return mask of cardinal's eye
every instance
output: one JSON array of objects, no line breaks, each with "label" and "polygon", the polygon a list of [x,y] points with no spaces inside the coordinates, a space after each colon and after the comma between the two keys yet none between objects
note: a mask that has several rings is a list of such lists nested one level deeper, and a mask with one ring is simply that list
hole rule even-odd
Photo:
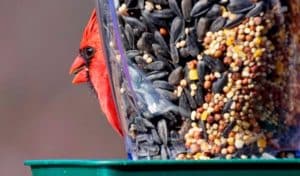
[{"label": "cardinal's eye", "polygon": [[83,48],[80,52],[81,56],[88,61],[94,56],[95,52],[94,48],[90,47],[85,47],[87,48]]}]

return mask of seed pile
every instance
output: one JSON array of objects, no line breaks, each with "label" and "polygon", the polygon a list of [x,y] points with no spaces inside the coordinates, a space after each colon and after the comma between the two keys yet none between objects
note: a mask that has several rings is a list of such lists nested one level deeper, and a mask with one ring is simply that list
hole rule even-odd
[{"label": "seed pile", "polygon": [[[134,159],[179,159],[240,158],[259,157],[264,153],[279,145],[278,138],[279,132],[284,133],[285,128],[282,124],[285,120],[280,110],[286,108],[284,104],[288,99],[288,92],[285,92],[288,78],[288,72],[289,54],[283,46],[287,46],[289,34],[282,20],[280,3],[272,0],[152,0],[119,0],[118,14],[123,44],[127,57],[134,67],[139,69],[152,84],[158,93],[174,105],[158,115],[152,114],[147,111],[147,104],[132,105],[138,107],[141,113],[136,113],[135,109],[127,105],[128,131]],[[123,86],[122,91],[126,102],[130,102]]]}]

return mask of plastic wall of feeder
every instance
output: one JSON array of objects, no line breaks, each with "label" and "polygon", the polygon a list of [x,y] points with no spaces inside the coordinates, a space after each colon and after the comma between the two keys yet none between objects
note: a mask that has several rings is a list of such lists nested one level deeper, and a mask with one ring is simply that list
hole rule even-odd
[{"label": "plastic wall of feeder", "polygon": [[137,160],[182,159],[195,160],[215,158],[225,159],[242,158],[295,157],[300,148],[300,110],[298,106],[300,102],[299,86],[300,56],[300,21],[300,2],[296,0],[289,1],[277,0],[256,0],[202,1],[184,0],[180,1],[172,0],[150,1],[97,0],[97,10],[100,30],[106,49],[106,59],[110,72],[111,84],[114,90],[114,97],[125,133],[126,148],[130,158]]}]

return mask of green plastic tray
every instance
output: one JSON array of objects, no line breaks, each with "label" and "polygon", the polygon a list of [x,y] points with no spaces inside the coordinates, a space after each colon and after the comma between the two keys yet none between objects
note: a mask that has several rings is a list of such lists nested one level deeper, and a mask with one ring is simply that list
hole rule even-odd
[{"label": "green plastic tray", "polygon": [[185,176],[195,174],[202,176],[270,176],[300,176],[300,159],[280,159],[276,160],[217,160],[195,161],[167,161],[163,160],[159,161],[139,161],[117,160],[31,160],[25,161],[25,165],[31,166],[32,176],[130,176],[148,176],[152,175],[175,176]]}]

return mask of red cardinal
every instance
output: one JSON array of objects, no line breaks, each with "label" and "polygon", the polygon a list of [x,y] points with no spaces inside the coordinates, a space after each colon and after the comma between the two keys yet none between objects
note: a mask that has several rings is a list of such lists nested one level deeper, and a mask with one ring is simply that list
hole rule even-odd
[{"label": "red cardinal", "polygon": [[121,135],[123,135],[121,128],[120,122],[117,111],[114,101],[108,73],[105,60],[105,51],[103,41],[99,33],[96,11],[94,9],[86,27],[84,31],[80,46],[79,54],[73,63],[70,69],[70,74],[76,74],[72,82],[73,84],[77,84],[89,82],[94,89],[97,95],[100,106],[102,110],[106,116],[109,122],[116,131]]}]

